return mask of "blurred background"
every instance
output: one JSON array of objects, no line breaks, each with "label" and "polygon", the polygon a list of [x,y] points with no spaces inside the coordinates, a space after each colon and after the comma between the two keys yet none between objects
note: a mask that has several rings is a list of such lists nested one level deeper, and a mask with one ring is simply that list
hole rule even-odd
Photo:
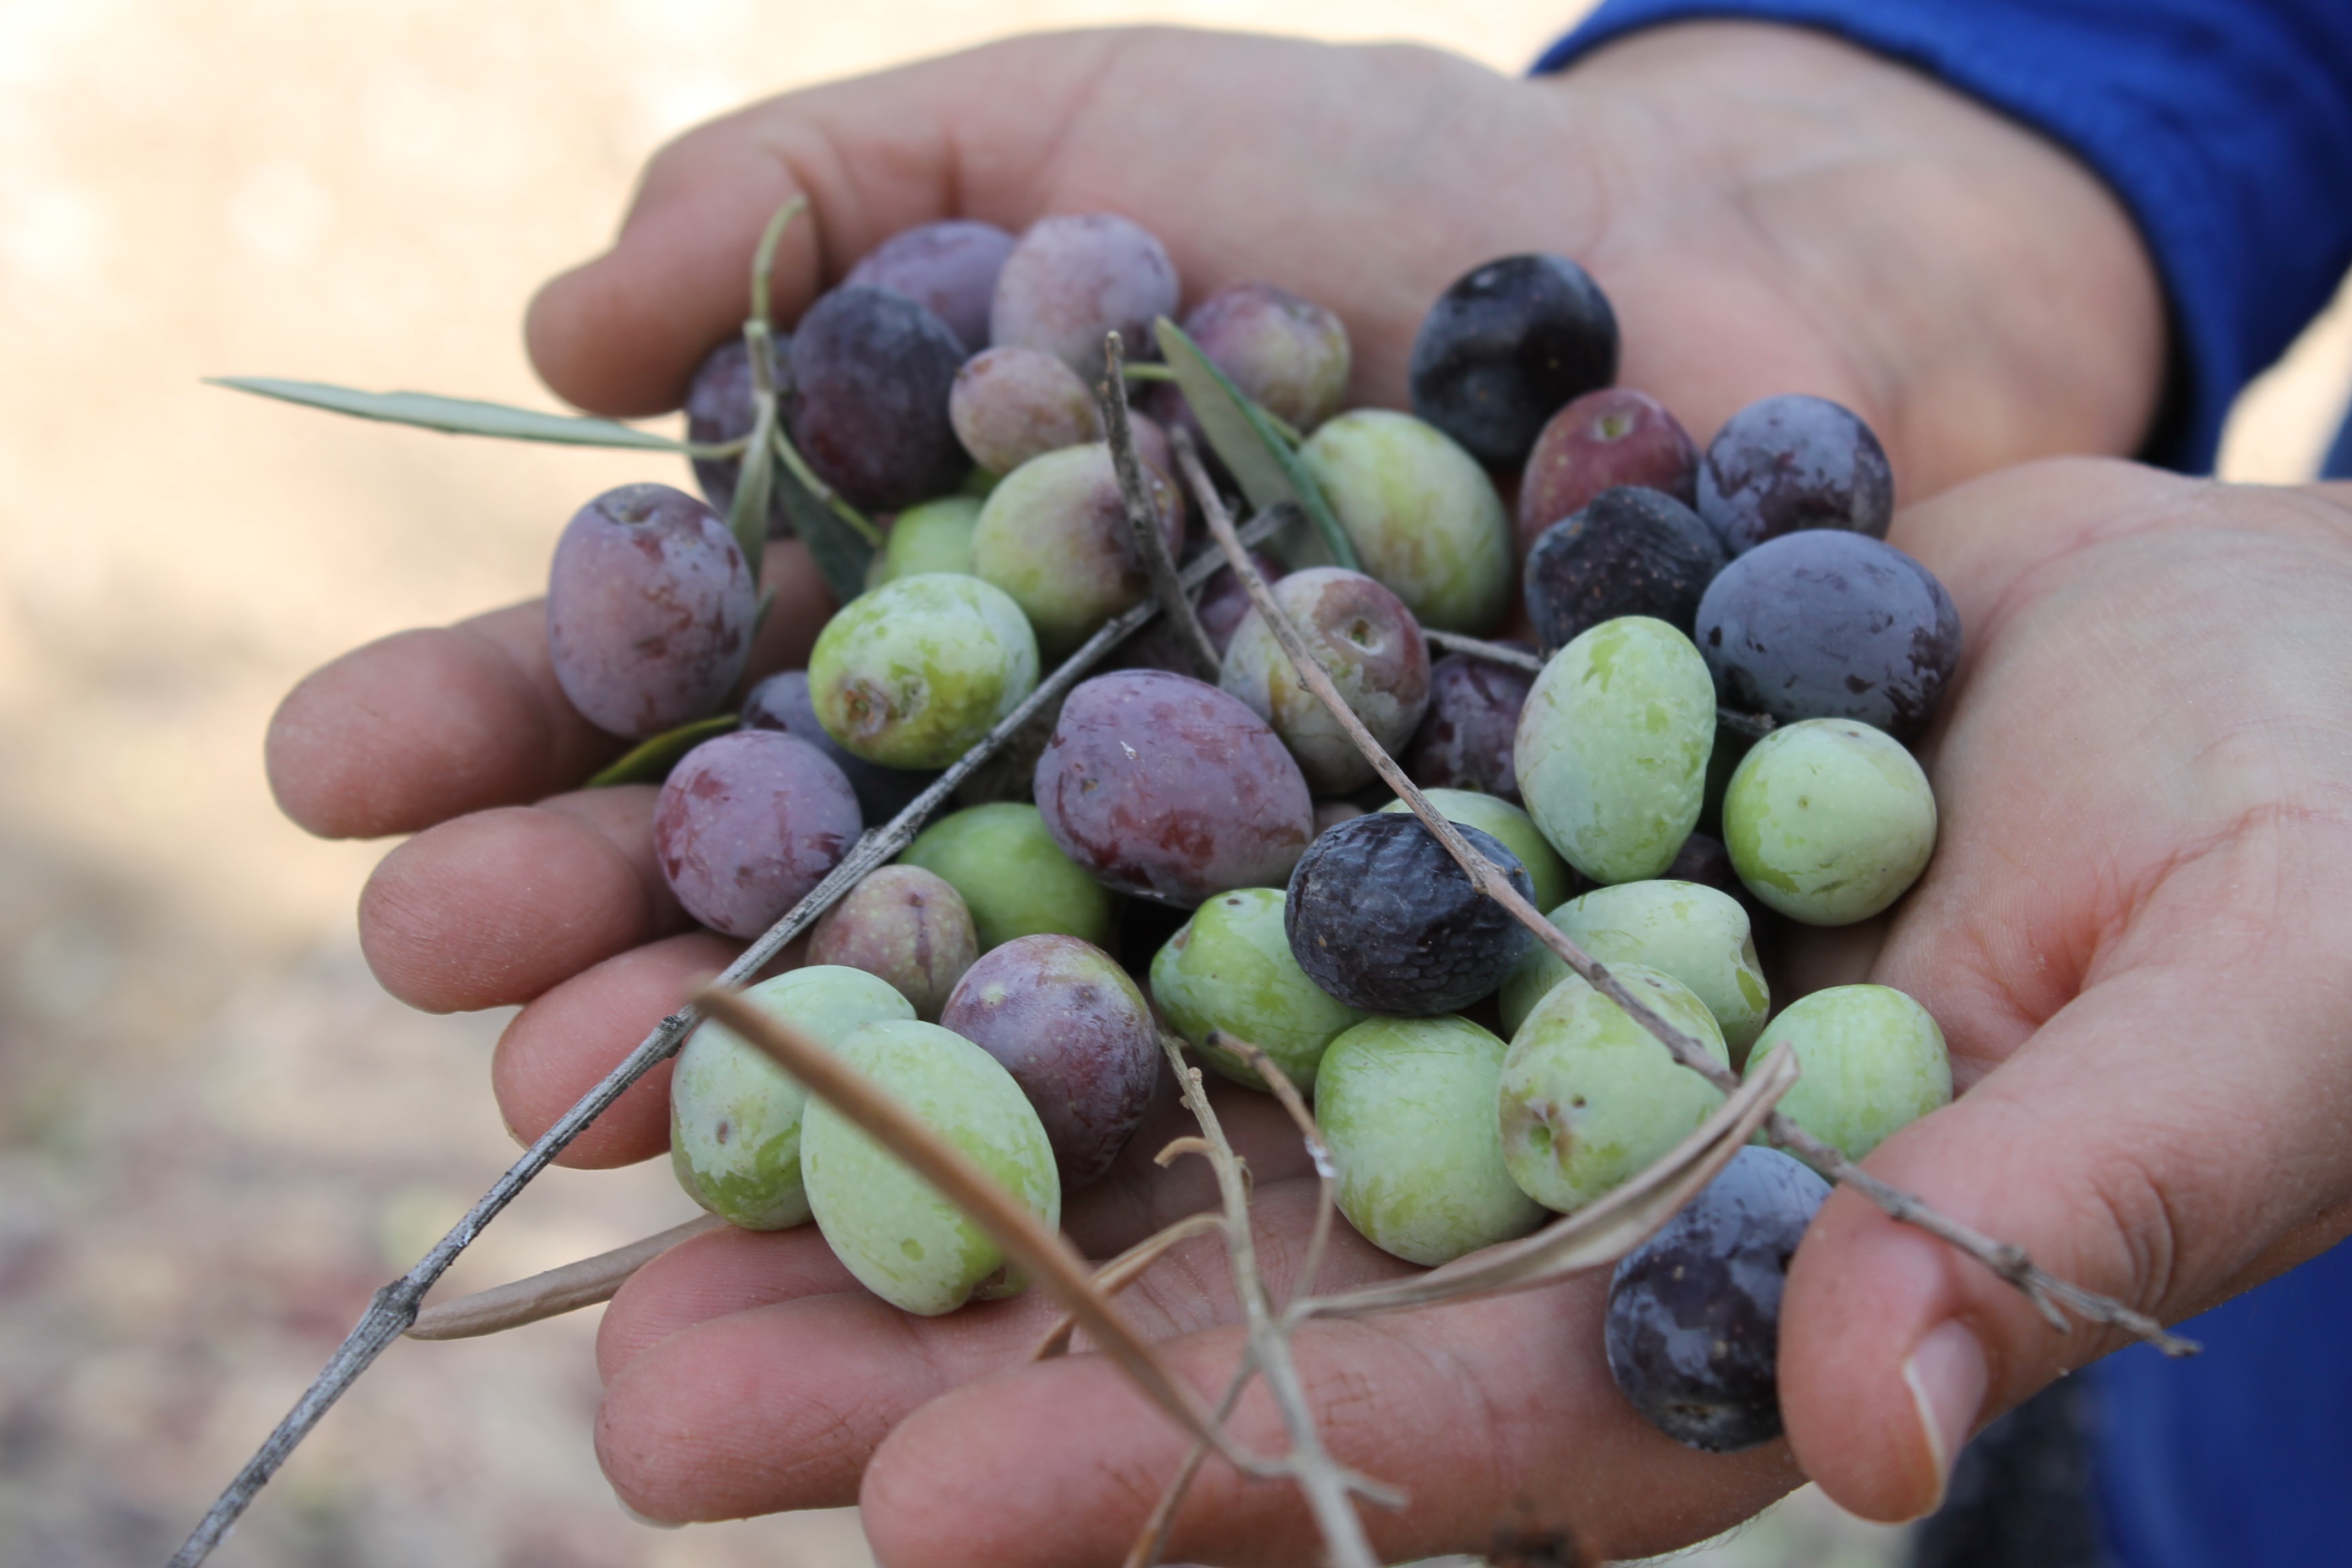
[{"label": "blurred background", "polygon": [[[1583,8],[1581,0],[1495,0],[1475,6],[1396,0],[873,0],[845,7],[726,0],[382,0],[365,8],[278,0],[0,0],[0,1562],[32,1568],[160,1562],[309,1379],[381,1282],[407,1267],[513,1155],[487,1091],[487,1055],[505,1016],[424,1017],[382,996],[358,956],[352,909],[381,846],[317,843],[277,817],[261,774],[260,738],[275,700],[304,671],[363,639],[535,595],[553,536],[580,499],[624,479],[681,478],[645,458],[467,442],[307,414],[198,387],[200,374],[247,372],[545,404],[520,350],[519,311],[537,281],[604,244],[645,157],[671,133],[752,97],[1030,28],[1139,19],[1436,44],[1516,71]],[[654,1531],[621,1516],[593,1460],[593,1311],[486,1342],[394,1347],[291,1463],[217,1561],[242,1568],[434,1563],[440,1568],[846,1568],[869,1562],[850,1512]],[[610,1247],[688,1215],[666,1169],[544,1177],[456,1268],[447,1289],[470,1290]],[[2291,481],[2310,474],[2352,372],[2352,313],[2340,306],[2244,401],[2224,457],[2231,477]],[[1805,1493],[1698,1560],[1722,1568],[1885,1563],[1895,1542]]]}]

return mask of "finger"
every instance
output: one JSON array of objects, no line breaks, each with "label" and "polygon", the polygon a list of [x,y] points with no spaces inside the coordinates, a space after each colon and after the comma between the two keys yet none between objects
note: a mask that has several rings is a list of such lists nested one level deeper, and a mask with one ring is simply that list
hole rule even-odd
[{"label": "finger", "polygon": [[[630,1506],[657,1520],[710,1519],[851,1502],[874,1447],[907,1415],[948,1388],[1025,1358],[1059,1315],[1049,1297],[1034,1289],[1011,1301],[972,1304],[940,1318],[915,1318],[862,1291],[809,1296],[708,1321],[668,1335],[623,1365],[610,1382],[598,1424],[598,1450],[608,1478]],[[1179,1246],[1119,1298],[1121,1310],[1145,1337],[1157,1340],[1233,1316],[1231,1287],[1219,1239],[1207,1237]],[[1299,1182],[1264,1191],[1255,1220],[1267,1277],[1286,1281],[1303,1247],[1314,1194]],[[1343,1282],[1410,1272],[1349,1235],[1335,1240],[1326,1279]]]},{"label": "finger", "polygon": [[[628,744],[591,726],[563,696],[548,655],[543,604],[534,600],[447,627],[406,631],[352,650],[310,676],[288,695],[272,719],[266,745],[267,772],[281,810],[309,831],[328,837],[370,837],[415,832],[466,813],[529,803],[576,785]],[[776,595],[754,647],[747,678],[805,665],[808,650],[835,606],[801,542],[782,540],[767,546],[761,583]]]},{"label": "finger", "polygon": [[1068,37],[1019,41],[777,98],[689,132],[653,159],[612,250],[548,283],[530,308],[526,333],[534,363],[550,386],[576,405],[630,417],[677,407],[687,378],[707,350],[739,331],[749,309],[749,262],[766,222],[787,199],[806,196],[811,212],[788,230],[775,257],[775,311],[791,322],[822,285],[895,231],[955,215],[1024,223],[1008,207],[1028,184],[1097,48]]},{"label": "finger", "polygon": [[625,1282],[605,1310],[599,1326],[596,1354],[600,1376],[608,1384],[643,1352],[685,1329],[753,1309],[861,1289],[812,1225],[782,1231],[756,1232],[730,1227],[689,1238],[647,1262]]},{"label": "finger", "polygon": [[[534,1141],[636,1047],[667,1016],[735,957],[742,946],[709,933],[698,932],[663,940],[608,960],[551,989],[522,1010],[501,1035],[492,1060],[492,1086],[507,1127],[520,1143]],[[556,1161],[560,1165],[604,1169],[654,1157],[667,1150],[667,1100],[670,1063],[655,1068],[584,1131]],[[793,949],[780,963],[798,963]]]},{"label": "finger", "polygon": [[[2352,1091],[2352,1066],[2335,1049],[2341,999],[2290,982],[2251,994],[2231,976],[2312,974],[2308,958],[2268,936],[2197,959],[2177,952],[2095,984],[1959,1100],[1887,1142],[1868,1160],[1870,1169],[1986,1235],[2023,1247],[2042,1268],[2169,1322],[2201,1310],[2326,1246],[2347,1228],[2341,1107]],[[1863,1517],[1894,1521],[1923,1514],[1938,1504],[1952,1459],[1975,1427],[2059,1374],[2128,1342],[2119,1331],[2084,1324],[2055,1333],[2021,1294],[1961,1254],[1843,1192],[1832,1198],[1798,1252],[1784,1304],[1780,1362],[1782,1406],[1800,1462],[1832,1498]],[[2189,879],[2209,907],[2227,910],[2226,881],[2261,873],[2243,863]]]},{"label": "finger", "polygon": [[[848,1279],[812,1226],[777,1234],[722,1233],[676,1247],[632,1277],[604,1316],[599,1337],[599,1367],[608,1381],[636,1356],[678,1331],[734,1312],[845,1289]],[[1110,1172],[1065,1202],[1063,1231],[1086,1258],[1107,1258],[1185,1216],[1220,1206],[1213,1175],[1204,1160],[1188,1157],[1163,1170],[1152,1158],[1172,1138],[1197,1133],[1197,1127],[1176,1096],[1172,1076],[1165,1073],[1156,1099]],[[1257,1181],[1270,1185],[1306,1176],[1312,1163],[1291,1124],[1270,1097],[1228,1087],[1214,1093],[1228,1136]]]},{"label": "finger", "polygon": [[[1295,1340],[1299,1373],[1324,1442],[1341,1464],[1410,1489],[1407,1508],[1359,1510],[1383,1562],[1567,1536],[1574,1542],[1573,1562],[1646,1555],[1713,1535],[1800,1481],[1782,1444],[1720,1457],[1687,1450],[1649,1427],[1613,1389],[1601,1346],[1607,1276],[1594,1272],[1557,1288],[1373,1320],[1315,1325]],[[957,1388],[915,1412],[878,1448],[859,1498],[877,1558],[895,1568],[1077,1568],[1121,1560],[1190,1443],[1102,1358],[1089,1355],[1010,1371]],[[1169,1557],[1271,1568],[1321,1560],[1317,1531],[1293,1485],[1245,1479],[1214,1458],[1205,1464],[1177,1518]],[[1216,1400],[1244,1351],[1241,1331],[1220,1328],[1160,1347],[1205,1400]],[[1262,1456],[1286,1451],[1285,1429],[1261,1383],[1245,1395],[1230,1426],[1243,1444]]]},{"label": "finger", "polygon": [[656,788],[634,785],[557,796],[539,806],[496,808],[438,825],[399,846],[380,862],[362,892],[359,909],[362,949],[378,980],[390,994],[424,1011],[448,1012],[523,1003],[595,963],[692,924],[660,873],[651,846]]},{"label": "finger", "polygon": [[463,813],[531,800],[572,784],[621,750],[622,742],[595,730],[563,699],[548,658],[543,606],[534,600],[445,627],[401,632],[349,652],[302,680],[273,715],[266,743],[267,773],[281,811],[309,831],[327,837],[371,837],[415,831]]}]

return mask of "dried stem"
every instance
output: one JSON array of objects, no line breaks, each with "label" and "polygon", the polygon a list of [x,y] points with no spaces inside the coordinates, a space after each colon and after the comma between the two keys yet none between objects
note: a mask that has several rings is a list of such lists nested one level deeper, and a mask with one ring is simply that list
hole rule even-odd
[{"label": "dried stem", "polygon": [[1202,679],[1214,685],[1221,676],[1221,659],[1184,590],[1151,497],[1150,481],[1136,449],[1124,392],[1125,366],[1121,336],[1115,331],[1105,334],[1106,381],[1097,388],[1107,439],[1127,517],[1131,550],[1147,573],[1152,593]]},{"label": "dried stem", "polygon": [[1297,1279],[1293,1282],[1286,1311],[1295,1308],[1299,1300],[1310,1295],[1326,1253],[1336,1212],[1336,1166],[1314,1117],[1288,1075],[1259,1046],[1221,1029],[1213,1029],[1204,1043],[1211,1048],[1225,1050],[1240,1058],[1257,1073],[1298,1129],[1318,1179],[1318,1199],[1308,1244]]},{"label": "dried stem", "polygon": [[[509,1203],[627,1089],[676,1052],[700,1016],[689,1006],[670,1015],[540,1137],[408,1273],[376,1291],[367,1310],[311,1384],[231,1481],[170,1561],[170,1568],[195,1568],[210,1555],[261,1489],[332,1405],[415,1320],[423,1295]],[[1114,647],[1160,613],[1157,602],[1148,601],[1115,618],[1077,649],[1021,704],[883,828],[868,832],[830,875],[721,972],[718,984],[736,985],[752,977],[869,872],[899,853],[961,783],[1050,702],[1057,700]],[[1184,570],[1188,584],[1202,582],[1221,563],[1205,554]],[[1276,531],[1276,519],[1254,521],[1247,531],[1260,540]]]},{"label": "dried stem", "polygon": [[713,989],[696,998],[704,1013],[771,1057],[815,1097],[853,1123],[939,1190],[988,1235],[1013,1264],[1054,1295],[1154,1403],[1192,1437],[1212,1443],[1235,1467],[1254,1475],[1281,1474],[1282,1467],[1250,1454],[1231,1440],[1192,1393],[1091,1280],[1086,1263],[1070,1245],[962,1151],[941,1138],[862,1072],[808,1036],[742,1000],[739,993]]},{"label": "dried stem", "polygon": [[[1166,1550],[1177,1512],[1209,1451],[1208,1446],[1196,1441],[1176,1474],[1171,1478],[1123,1563],[1122,1568],[1155,1568]],[[1221,1425],[1229,1418],[1255,1372],[1255,1362],[1245,1352],[1213,1415]]]},{"label": "dried stem", "polygon": [[610,1300],[623,1283],[639,1268],[683,1240],[727,1226],[725,1219],[708,1214],[625,1246],[520,1280],[421,1310],[405,1336],[413,1339],[435,1341],[478,1337]]},{"label": "dried stem", "polygon": [[1695,1196],[1756,1133],[1773,1106],[1797,1078],[1795,1057],[1784,1042],[1760,1060],[1738,1092],[1727,1098],[1681,1143],[1598,1201],[1528,1236],[1478,1251],[1426,1273],[1301,1301],[1293,1308],[1294,1318],[1368,1316],[1543,1286],[1570,1274],[1612,1264],[1633,1249]]},{"label": "dried stem", "polygon": [[[1453,633],[1423,628],[1423,637],[1432,645],[1450,652],[1462,653],[1531,673],[1540,673],[1547,662],[1544,657],[1518,647]],[[1718,706],[1717,721],[1723,727],[1752,739],[1760,738],[1779,727],[1772,716]]]},{"label": "dried stem", "polygon": [[[1096,1268],[1090,1279],[1095,1289],[1106,1296],[1115,1296],[1132,1284],[1169,1251],[1184,1241],[1223,1230],[1223,1216],[1212,1211],[1182,1217],[1131,1247]],[[1078,1324],[1076,1316],[1066,1314],[1031,1353],[1031,1362],[1055,1358],[1066,1352]]]},{"label": "dried stem", "polygon": [[[1240,542],[1184,432],[1174,432],[1175,453],[1223,553],[1308,687],[1339,721],[1376,770],[1464,869],[1480,892],[1499,903],[1569,967],[1663,1044],[1675,1060],[1730,1096],[1741,1087],[1738,1077],[1627,989],[1612,973],[1566,937],[1511,886],[1503,871],[1471,847],[1454,826],[1434,808],[1352,712],[1289,622]],[[2173,1355],[2193,1353],[2195,1346],[2120,1302],[2059,1279],[2038,1268],[2014,1245],[1997,1242],[1935,1210],[1922,1199],[1879,1180],[1776,1110],[1764,1122],[1765,1136],[1832,1181],[1853,1186],[1896,1220],[1924,1229],[1970,1256],[2024,1293],[2056,1328],[2068,1327],[2061,1304],[2089,1321],[2120,1328]]]},{"label": "dried stem", "polygon": [[1424,627],[1422,634],[1430,645],[1452,653],[1465,654],[1531,673],[1540,673],[1546,661],[1541,656],[1518,647]]},{"label": "dried stem", "polygon": [[1379,1568],[1354,1503],[1355,1493],[1401,1505],[1402,1497],[1339,1464],[1325,1447],[1294,1362],[1286,1328],[1273,1309],[1256,1264],[1249,1202],[1236,1159],[1204,1089],[1200,1070],[1186,1062],[1177,1041],[1163,1035],[1162,1043],[1176,1073],[1185,1103],[1198,1121],[1213,1152],[1212,1162],[1224,1203],[1228,1251],[1235,1289],[1244,1313],[1250,1355],[1279,1408],[1292,1445],[1286,1466],[1313,1512],[1334,1568]]}]

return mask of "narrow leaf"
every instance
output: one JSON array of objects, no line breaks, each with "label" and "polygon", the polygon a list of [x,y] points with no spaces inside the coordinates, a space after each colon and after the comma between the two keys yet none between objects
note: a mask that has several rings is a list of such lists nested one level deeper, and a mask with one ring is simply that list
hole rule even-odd
[{"label": "narrow leaf", "polygon": [[868,572],[876,551],[874,545],[823,499],[811,490],[796,472],[794,459],[798,458],[780,424],[774,434],[775,462],[773,479],[774,489],[794,531],[809,549],[811,557],[838,604],[845,605],[866,590]]},{"label": "narrow leaf", "polygon": [[210,377],[206,384],[358,417],[457,434],[591,447],[672,451],[686,450],[684,443],[611,420],[559,415],[488,402],[413,392],[372,393],[324,384],[264,377]]},{"label": "narrow leaf", "polygon": [[685,756],[704,741],[737,729],[738,715],[730,713],[693,721],[647,739],[586,781],[587,789],[640,783],[661,783]]},{"label": "narrow leaf", "polygon": [[729,527],[743,554],[755,583],[761,574],[767,535],[770,498],[778,466],[769,444],[778,425],[777,399],[772,391],[756,391],[754,424],[738,473],[729,517]]},{"label": "narrow leaf", "polygon": [[1349,570],[1360,570],[1357,552],[1317,481],[1265,414],[1235,385],[1174,322],[1161,317],[1153,328],[1164,358],[1206,437],[1255,509],[1261,510],[1287,500],[1297,504],[1311,521],[1333,563]]},{"label": "narrow leaf", "polygon": [[1521,1239],[1489,1247],[1424,1274],[1297,1302],[1292,1310],[1297,1317],[1358,1317],[1532,1288],[1582,1270],[1612,1265],[1643,1242],[1704,1188],[1740,1149],[1747,1146],[1799,1074],[1796,1058],[1784,1042],[1753,1068],[1745,1082],[1685,1140],[1602,1199]]}]

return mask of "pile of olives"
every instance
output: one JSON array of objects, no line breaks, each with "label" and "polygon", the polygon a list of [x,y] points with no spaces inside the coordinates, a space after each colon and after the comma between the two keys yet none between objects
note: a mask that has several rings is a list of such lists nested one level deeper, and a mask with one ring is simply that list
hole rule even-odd
[{"label": "pile of olives", "polygon": [[[1877,985],[1823,990],[1774,1011],[1758,931],[1853,923],[1885,911],[1922,874],[1936,844],[1936,801],[1907,747],[1930,723],[1960,652],[1953,602],[1927,569],[1883,541],[1894,503],[1887,458],[1862,419],[1819,397],[1775,396],[1741,411],[1703,448],[1654,398],[1615,384],[1618,331],[1607,299],[1573,260],[1538,254],[1486,262],[1444,291],[1412,355],[1412,412],[1346,407],[1349,338],[1333,313],[1267,282],[1219,289],[1181,315],[1184,334],[1266,417],[1353,547],[1351,568],[1306,529],[1278,534],[1257,564],[1354,714],[1549,921],[1733,1070],[1785,1041],[1803,1069],[1786,1113],[1853,1158],[1952,1095],[1944,1041],[1917,1003]],[[1215,1036],[1255,1043],[1315,1102],[1346,1218],[1371,1244],[1421,1265],[1440,1264],[1591,1204],[1691,1133],[1722,1097],[1475,889],[1314,697],[1228,570],[1195,595],[1222,672],[1213,683],[1149,627],[1046,716],[1005,799],[964,799],[824,915],[803,965],[752,985],[748,999],[852,1060],[1053,1225],[1065,1197],[1110,1167],[1161,1082],[1163,1030],[1230,1080],[1264,1087]],[[565,529],[551,575],[548,635],[562,689],[601,728],[634,740],[733,712],[667,773],[655,815],[661,870],[694,918],[736,938],[761,933],[1036,689],[1043,672],[1150,592],[1097,399],[1107,331],[1147,357],[1182,289],[1160,241],[1123,216],[1049,216],[1017,237],[975,222],[929,225],[890,239],[773,341],[784,427],[821,484],[887,526],[864,588],[822,626],[807,666],[742,687],[759,607],[754,571],[725,521],[740,464],[706,456],[694,468],[705,498],[641,484],[597,497]],[[815,1225],[857,1279],[909,1312],[936,1313],[1021,1288],[999,1252],[950,1204],[726,1028],[707,1023],[686,1044],[671,1086],[674,1167],[698,1202],[745,1228]],[[1778,1277],[1823,1188],[1741,1158],[1692,1211],[1621,1269],[1608,1350],[1630,1397],[1685,1441],[1733,1447],[1772,1435],[1769,1347]],[[1169,457],[1169,428],[1208,438],[1179,387],[1145,363],[1127,385],[1149,519],[1180,559],[1203,551]],[[750,349],[730,342],[703,363],[687,405],[694,440],[719,446],[753,427]],[[1525,659],[1431,651],[1445,632],[1512,640]],[[1654,1282],[1700,1276],[1725,1282],[1696,1304]]]}]

